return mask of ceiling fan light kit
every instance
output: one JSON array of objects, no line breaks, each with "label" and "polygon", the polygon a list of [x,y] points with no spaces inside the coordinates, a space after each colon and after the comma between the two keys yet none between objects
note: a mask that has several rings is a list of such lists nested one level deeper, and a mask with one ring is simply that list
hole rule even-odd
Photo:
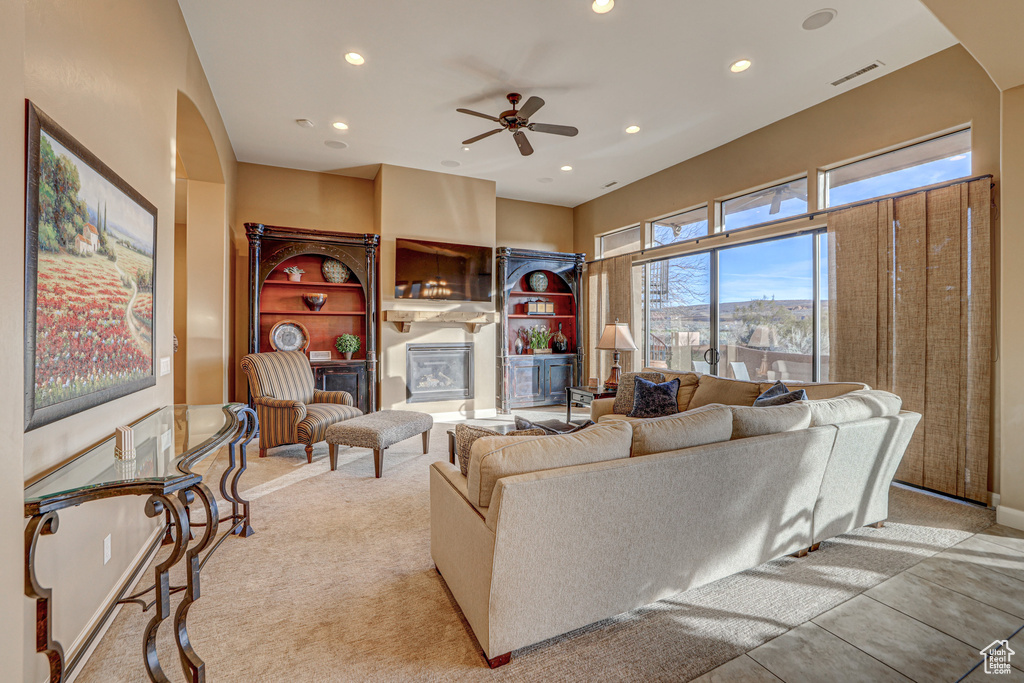
[{"label": "ceiling fan light kit", "polygon": [[518,93],[509,93],[506,97],[511,105],[511,109],[503,112],[497,117],[468,109],[458,108],[458,112],[486,119],[498,123],[501,127],[476,136],[461,142],[465,147],[482,139],[507,130],[512,132],[514,140],[522,156],[528,156],[533,153],[533,147],[524,133],[524,129],[534,132],[553,134],[572,137],[578,134],[578,129],[571,126],[537,123],[531,123],[528,119],[546,103],[540,97],[532,96],[517,110],[517,106],[523,97]]},{"label": "ceiling fan light kit", "polygon": [[611,11],[614,6],[614,0],[595,0],[592,4],[592,9],[595,13],[604,14]]}]

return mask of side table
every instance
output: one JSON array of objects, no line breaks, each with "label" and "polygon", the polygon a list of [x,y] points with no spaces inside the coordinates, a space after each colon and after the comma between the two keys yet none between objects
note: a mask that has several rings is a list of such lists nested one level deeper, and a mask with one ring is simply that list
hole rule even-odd
[{"label": "side table", "polygon": [[566,407],[567,413],[566,422],[571,422],[571,412],[573,404],[584,406],[590,406],[594,399],[610,398],[614,398],[616,394],[616,390],[607,388],[602,385],[597,387],[578,386],[576,387],[570,386],[565,388],[566,394]]}]

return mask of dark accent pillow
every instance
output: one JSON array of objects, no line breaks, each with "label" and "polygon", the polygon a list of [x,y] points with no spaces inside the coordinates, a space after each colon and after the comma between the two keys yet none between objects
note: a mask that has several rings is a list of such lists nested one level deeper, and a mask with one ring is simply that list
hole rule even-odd
[{"label": "dark accent pillow", "polygon": [[468,468],[470,460],[471,450],[473,443],[480,438],[488,436],[542,436],[548,433],[542,429],[536,428],[512,431],[504,434],[487,428],[461,423],[455,426],[456,449],[461,471],[464,476],[468,476]]},{"label": "dark accent pillow", "polygon": [[627,415],[632,411],[634,403],[634,393],[635,387],[634,378],[638,376],[654,382],[665,382],[666,378],[663,373],[655,371],[647,371],[643,372],[632,372],[622,373],[613,405],[613,414]]},{"label": "dark accent pillow", "polygon": [[561,434],[574,433],[595,424],[591,419],[579,424],[564,423],[557,420],[534,422],[517,415],[514,419],[517,430],[524,430],[539,429],[548,434]]},{"label": "dark accent pillow", "polygon": [[774,385],[760,395],[754,402],[753,407],[763,407],[783,405],[800,400],[807,400],[806,392],[802,389],[791,391],[781,381],[777,381]]},{"label": "dark accent pillow", "polygon": [[647,418],[673,415],[679,412],[677,399],[680,383],[678,378],[662,383],[656,383],[637,376],[634,380],[634,406],[628,417],[641,418]]}]

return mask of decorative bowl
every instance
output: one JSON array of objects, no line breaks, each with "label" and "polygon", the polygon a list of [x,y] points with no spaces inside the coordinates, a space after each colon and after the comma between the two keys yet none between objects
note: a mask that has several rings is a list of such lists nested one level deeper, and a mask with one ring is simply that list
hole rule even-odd
[{"label": "decorative bowl", "polygon": [[323,293],[304,293],[302,297],[306,305],[313,311],[320,311],[327,299],[327,295]]},{"label": "decorative bowl", "polygon": [[541,271],[535,271],[528,276],[528,285],[533,292],[546,292],[548,288],[549,283],[547,275]]},{"label": "decorative bowl", "polygon": [[322,263],[322,273],[326,281],[330,283],[339,284],[347,282],[352,274],[349,268],[339,261],[333,258],[325,257]]}]

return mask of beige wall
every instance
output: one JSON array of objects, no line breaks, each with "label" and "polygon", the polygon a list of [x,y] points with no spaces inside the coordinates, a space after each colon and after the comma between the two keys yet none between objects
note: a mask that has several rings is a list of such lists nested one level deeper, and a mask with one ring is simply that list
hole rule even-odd
[{"label": "beige wall", "polygon": [[1024,317],[1021,312],[1018,293],[1024,289],[1024,269],[1020,268],[1024,251],[1024,85],[1002,92],[1002,189],[1001,193],[1002,255],[1000,290],[1004,293],[999,311],[1002,323],[997,342],[997,378],[1001,419],[999,432],[1001,448],[1001,506],[998,521],[1024,529],[1024,408],[1024,400],[1019,389],[1024,383],[1024,355],[1021,351],[1021,340],[1024,336]]},{"label": "beige wall", "polygon": [[[970,123],[973,133],[973,173],[999,175],[999,92],[980,65],[960,46],[953,47],[735,140],[574,208],[575,247],[593,257],[596,235],[778,181],[807,173],[812,180],[817,169]],[[816,206],[816,182],[809,182],[810,206]]]},{"label": "beige wall", "polygon": [[496,246],[512,246],[520,248],[562,252],[572,252],[574,247],[573,211],[571,208],[498,197],[496,201]]},{"label": "beige wall", "polygon": [[[233,151],[178,7],[174,0],[156,0],[142,4],[127,0],[71,6],[57,0],[4,5],[2,129],[9,132],[24,130],[24,101],[15,106],[10,98],[28,97],[158,208],[156,337],[154,343],[157,358],[170,356],[173,313],[174,185],[177,98],[179,90],[189,95],[210,127],[228,191],[222,212],[229,216],[235,172]],[[60,513],[61,530],[41,542],[39,572],[43,584],[53,586],[58,597],[54,605],[55,635],[69,650],[154,528],[154,523],[142,514],[143,499],[131,498],[92,503]],[[155,386],[21,436],[21,390],[4,391],[5,437],[18,438],[18,448],[2,448],[0,467],[9,466],[8,458],[15,457],[26,479],[54,466],[123,425],[173,400],[173,375],[158,377]],[[4,638],[4,648],[14,639],[26,653],[24,679],[35,681],[43,678],[47,663],[32,647],[33,603],[21,595],[20,576],[16,599],[28,624],[23,637]],[[24,193],[21,135],[4,135],[1,174],[10,172],[7,159],[15,159],[19,170],[0,184]],[[2,225],[9,240],[18,245],[25,237],[20,212],[21,200],[7,201]],[[10,291],[4,325],[12,326],[5,339],[20,339],[22,297]],[[0,376],[9,390],[21,386],[22,357],[13,353],[0,364]],[[17,539],[1,532],[4,562],[22,557],[19,520]],[[8,272],[22,271],[22,249],[7,250]],[[105,567],[102,563],[102,538],[112,533],[113,559]],[[21,504],[21,493],[4,489],[4,509]],[[10,584],[3,583],[3,600],[11,599]],[[5,609],[5,626],[18,621]],[[223,237],[227,219],[215,227]],[[13,419],[15,433],[7,433],[8,419]],[[103,36],[95,40],[84,40],[82,36]],[[8,59],[12,44],[17,55]],[[13,479],[4,473],[4,486]],[[23,31],[19,16],[25,11]]]},{"label": "beige wall", "polygon": [[[399,333],[392,324],[383,322],[381,336],[381,407],[385,409],[411,409],[435,413],[457,412],[469,415],[485,415],[495,410],[495,385],[496,325],[487,325],[474,335],[458,325],[414,324],[409,333]],[[381,252],[381,286],[383,309],[410,310],[494,311],[494,303],[439,303],[423,301],[396,301],[394,297],[394,263],[396,238],[425,239],[494,247],[496,236],[496,211],[495,182],[387,165],[382,165],[378,175],[380,204]],[[405,343],[435,343],[474,342],[475,395],[472,400],[409,404],[405,402]]]},{"label": "beige wall", "polygon": [[[0,298],[0,331],[6,352],[0,363],[0,383],[5,389],[0,398],[0,616],[0,658],[4,678],[13,682],[22,680],[24,648],[23,633],[34,623],[25,621],[23,610],[25,600],[23,592],[23,492],[22,488],[23,450],[23,362],[20,350],[23,346],[23,280],[15,275],[24,271],[24,254],[21,248],[0,249],[0,268],[6,274],[6,296]],[[0,121],[5,134],[0,135],[0,204],[6,208],[0,215],[0,232],[14,245],[20,244],[24,234],[24,140],[18,133],[24,125],[24,69],[23,65],[24,3],[20,0],[0,0],[0,84]]]},{"label": "beige wall", "polygon": [[[187,375],[188,317],[187,296],[188,291],[187,252],[187,225],[183,223],[175,223],[174,280],[174,333],[178,340],[178,350],[174,355],[174,403],[186,403]],[[184,216],[176,216],[177,219]]]}]

